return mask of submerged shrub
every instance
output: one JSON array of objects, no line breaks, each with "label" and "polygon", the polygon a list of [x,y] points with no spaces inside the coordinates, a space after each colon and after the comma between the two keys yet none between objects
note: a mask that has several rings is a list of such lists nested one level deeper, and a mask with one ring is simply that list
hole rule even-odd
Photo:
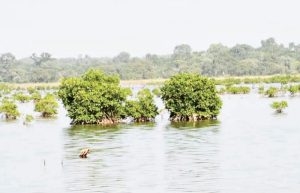
[{"label": "submerged shrub", "polygon": [[161,92],[160,88],[154,88],[152,91],[152,92],[155,96],[160,97],[161,96]]},{"label": "submerged shrub", "polygon": [[18,101],[23,103],[28,102],[30,101],[31,97],[28,95],[24,95],[26,94],[19,92],[21,93],[17,93],[13,95],[13,98]]},{"label": "submerged shrub", "polygon": [[0,92],[3,94],[8,94],[12,91],[12,87],[6,84],[0,83]]},{"label": "submerged shrub", "polygon": [[139,91],[137,95],[137,100],[131,100],[126,102],[125,109],[125,115],[133,118],[135,122],[145,122],[154,120],[155,116],[158,115],[158,109],[154,103],[153,95],[151,93],[149,89],[143,89]]},{"label": "submerged shrub", "polygon": [[90,70],[80,77],[76,78],[66,78],[62,80],[59,90],[58,94],[62,101],[65,107],[68,112],[68,116],[72,119],[72,124],[106,124],[117,123],[124,115],[124,107],[127,97],[130,93],[128,89],[121,88],[119,83],[120,81],[117,76],[107,76],[102,72],[98,70]]},{"label": "submerged shrub", "polygon": [[34,119],[32,115],[28,114],[26,114],[25,119],[23,123],[24,124],[31,123],[33,120]]},{"label": "submerged shrub", "polygon": [[251,90],[249,87],[245,86],[230,86],[232,87],[227,87],[227,89],[226,89],[228,93],[235,94],[246,94],[250,93],[250,89]]},{"label": "submerged shrub", "polygon": [[35,91],[35,92],[31,94],[31,99],[35,102],[39,102],[37,101],[41,100],[41,98],[42,98],[40,93],[38,92],[40,91]]},{"label": "submerged shrub", "polygon": [[298,92],[300,91],[299,86],[300,85],[290,85],[288,89],[288,91],[289,91],[291,96],[293,96]]},{"label": "submerged shrub", "polygon": [[271,106],[272,108],[276,110],[277,113],[282,113],[282,110],[286,108],[287,106],[288,108],[288,104],[287,101],[276,101],[272,103]]},{"label": "submerged shrub", "polygon": [[20,114],[17,108],[17,106],[14,102],[7,99],[4,99],[2,102],[1,106],[0,107],[0,112],[3,113],[4,113],[6,119],[10,119],[11,120],[15,119],[20,116]]},{"label": "submerged shrub", "polygon": [[194,121],[208,119],[213,119],[217,117],[221,108],[222,104],[220,98],[217,94],[217,90],[214,81],[196,74],[191,74],[188,73],[184,74],[179,74],[174,76],[170,78],[170,80],[166,81],[161,89],[162,94],[162,98],[164,102],[165,106],[170,112],[170,119],[173,121]]},{"label": "submerged shrub", "polygon": [[28,87],[27,90],[28,93],[31,94],[32,94],[37,91],[34,87]]},{"label": "submerged shrub", "polygon": [[37,112],[41,112],[42,113],[42,117],[50,117],[57,114],[58,103],[55,98],[54,95],[50,94],[47,94],[46,96],[35,103],[35,109],[33,109]]},{"label": "submerged shrub", "polygon": [[277,95],[279,91],[276,87],[271,87],[265,91],[265,95],[266,95],[271,98],[277,96]]}]

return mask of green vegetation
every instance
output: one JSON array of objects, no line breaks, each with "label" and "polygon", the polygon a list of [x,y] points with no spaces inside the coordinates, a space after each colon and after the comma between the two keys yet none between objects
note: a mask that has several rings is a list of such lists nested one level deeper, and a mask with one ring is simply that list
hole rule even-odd
[{"label": "green vegetation", "polygon": [[0,93],[4,95],[7,94],[8,94],[12,91],[11,87],[10,87],[6,84],[0,84]]},{"label": "green vegetation", "polygon": [[297,93],[300,92],[300,85],[290,85],[288,89],[288,91],[289,91],[291,96],[293,96]]},{"label": "green vegetation", "polygon": [[29,123],[33,121],[33,119],[34,119],[32,115],[28,115],[28,113],[25,117],[25,123]]},{"label": "green vegetation", "polygon": [[160,88],[154,88],[152,91],[152,92],[155,96],[160,97],[161,96],[161,92]]},{"label": "green vegetation", "polygon": [[271,87],[265,91],[265,95],[266,95],[271,98],[277,96],[277,95],[279,91],[279,89],[275,87]]},{"label": "green vegetation", "polygon": [[68,116],[72,119],[72,124],[110,124],[119,122],[124,114],[124,107],[127,97],[130,93],[127,89],[121,88],[119,84],[119,78],[116,76],[108,76],[100,71],[96,70],[90,70],[80,77],[76,78],[67,78],[62,80],[59,90],[58,94],[62,101],[65,107],[68,112]]},{"label": "green vegetation", "polygon": [[214,81],[196,74],[190,74],[186,73],[184,74],[180,74],[173,76],[170,80],[166,81],[161,90],[162,94],[162,98],[165,104],[166,109],[170,110],[170,119],[173,121],[195,121],[209,119],[214,119],[219,113],[222,103],[218,95],[217,94],[217,90]]},{"label": "green vegetation", "polygon": [[143,89],[138,92],[137,97],[138,100],[130,100],[126,102],[125,109],[126,114],[125,115],[133,118],[135,122],[146,122],[154,120],[155,116],[158,115],[158,110],[154,103],[153,95],[151,93],[149,89]]},{"label": "green vegetation", "polygon": [[235,94],[246,94],[250,93],[251,89],[249,87],[245,86],[229,86],[231,87],[227,87],[226,91],[228,92],[226,93]]},{"label": "green vegetation", "polygon": [[13,120],[20,116],[20,114],[17,108],[17,106],[14,102],[7,99],[3,99],[5,100],[2,100],[2,102],[0,106],[0,112],[3,113],[4,113],[6,119]]},{"label": "green vegetation", "polygon": [[298,75],[272,75],[274,76],[270,76],[248,77],[244,78],[240,77],[236,77],[220,78],[215,80],[217,85],[224,85],[228,87],[230,86],[237,85],[242,83],[247,84],[252,84],[267,83],[265,84],[274,83],[279,83],[283,85],[285,85],[288,83],[296,82],[300,82],[300,76]]},{"label": "green vegetation", "polygon": [[42,113],[42,117],[50,117],[57,114],[58,103],[57,102],[53,94],[47,94],[46,96],[35,103],[35,111],[40,112]]},{"label": "green vegetation", "polygon": [[34,93],[38,91],[33,87],[28,87],[27,90],[29,94],[33,94]]},{"label": "green vegetation", "polygon": [[218,85],[225,85],[227,87],[233,86],[234,85],[241,84],[243,81],[244,80],[240,78],[236,78],[228,77],[230,78],[219,79],[215,80],[215,83]]},{"label": "green vegetation", "polygon": [[41,100],[41,98],[42,98],[40,93],[38,91],[34,91],[31,95],[31,99],[35,102],[39,102],[37,101]]},{"label": "green vegetation", "polygon": [[13,96],[13,97],[15,100],[23,103],[28,102],[32,99],[31,98],[29,95],[25,95],[24,93],[20,92],[19,93],[15,93]]},{"label": "green vegetation", "polygon": [[[122,80],[137,79],[137,80],[146,79],[168,78],[178,73],[191,72],[213,77],[222,76],[255,76],[279,74],[295,74],[300,73],[300,45],[291,42],[288,47],[276,42],[273,37],[261,41],[261,45],[257,48],[244,44],[238,44],[232,47],[228,47],[221,44],[212,44],[206,51],[194,51],[189,45],[183,44],[175,47],[172,54],[166,55],[147,54],[143,57],[131,57],[129,53],[123,52],[112,58],[102,57],[104,58],[91,57],[87,55],[74,58],[53,58],[50,53],[32,54],[30,57],[18,59],[11,53],[4,53],[0,55],[0,82],[56,82],[65,77],[69,77],[80,76],[89,69],[94,68],[102,69],[106,74],[117,74]],[[270,79],[250,78],[246,78],[242,81],[246,83],[277,82],[281,83],[292,82],[299,82],[300,77],[295,75],[295,78],[291,77]],[[240,80],[234,80],[236,85]],[[46,88],[39,88],[44,90]]]},{"label": "green vegetation", "polygon": [[286,108],[287,106],[288,108],[288,104],[287,101],[276,101],[272,103],[271,106],[272,108],[276,110],[277,113],[282,113],[282,110]]}]

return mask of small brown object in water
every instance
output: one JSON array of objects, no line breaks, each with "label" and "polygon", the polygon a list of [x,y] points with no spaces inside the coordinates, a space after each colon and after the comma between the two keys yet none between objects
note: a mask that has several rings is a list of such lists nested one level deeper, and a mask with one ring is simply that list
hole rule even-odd
[{"label": "small brown object in water", "polygon": [[86,148],[86,149],[81,150],[79,157],[82,158],[87,158],[87,154],[90,153],[90,149]]}]

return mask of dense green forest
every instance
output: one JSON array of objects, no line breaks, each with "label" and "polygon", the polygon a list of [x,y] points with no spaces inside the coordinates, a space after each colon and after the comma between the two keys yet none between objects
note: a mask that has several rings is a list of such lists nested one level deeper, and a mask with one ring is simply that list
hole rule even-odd
[{"label": "dense green forest", "polygon": [[90,68],[99,68],[108,74],[118,74],[122,80],[131,79],[141,79],[168,78],[173,75],[180,72],[192,72],[199,73],[210,76],[233,76],[256,75],[289,74],[300,73],[300,44],[290,43],[288,47],[277,43],[274,38],[269,38],[261,41],[261,46],[257,48],[244,44],[238,44],[232,47],[228,47],[221,44],[213,44],[205,51],[194,51],[189,45],[185,44],[179,45],[175,47],[172,54],[168,55],[147,54],[143,57],[131,57],[129,53],[123,52],[112,58],[105,57],[101,58],[87,56],[74,58],[53,58],[50,53],[45,52],[38,55],[34,53],[28,58],[17,59],[12,53],[4,53],[0,55],[0,82],[55,82],[64,77],[77,76],[82,74]]}]

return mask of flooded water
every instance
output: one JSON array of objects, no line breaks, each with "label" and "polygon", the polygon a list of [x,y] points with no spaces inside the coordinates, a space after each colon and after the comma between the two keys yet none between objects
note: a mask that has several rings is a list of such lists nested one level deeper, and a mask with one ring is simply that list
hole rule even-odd
[{"label": "flooded water", "polygon": [[[223,105],[221,113],[217,121],[208,121],[200,123],[171,124],[168,120],[168,116],[166,112],[158,116],[155,123],[145,124],[124,124],[112,127],[88,126],[69,126],[70,120],[65,116],[66,112],[61,107],[59,116],[55,119],[50,120],[36,119],[30,126],[23,125],[22,121],[10,122],[0,121],[0,192],[29,193],[34,192],[59,192],[144,193],[179,193],[184,192],[207,193],[280,193],[284,192],[293,193],[300,192],[300,127],[299,123],[300,109],[300,97],[281,97],[272,99],[261,97],[255,93],[247,95],[222,95]],[[283,114],[275,114],[270,105],[272,101],[286,99],[290,105]],[[91,148],[91,153],[87,159],[81,159],[77,156],[82,148]],[[33,110],[33,105],[29,103],[19,105],[22,112]]]}]

